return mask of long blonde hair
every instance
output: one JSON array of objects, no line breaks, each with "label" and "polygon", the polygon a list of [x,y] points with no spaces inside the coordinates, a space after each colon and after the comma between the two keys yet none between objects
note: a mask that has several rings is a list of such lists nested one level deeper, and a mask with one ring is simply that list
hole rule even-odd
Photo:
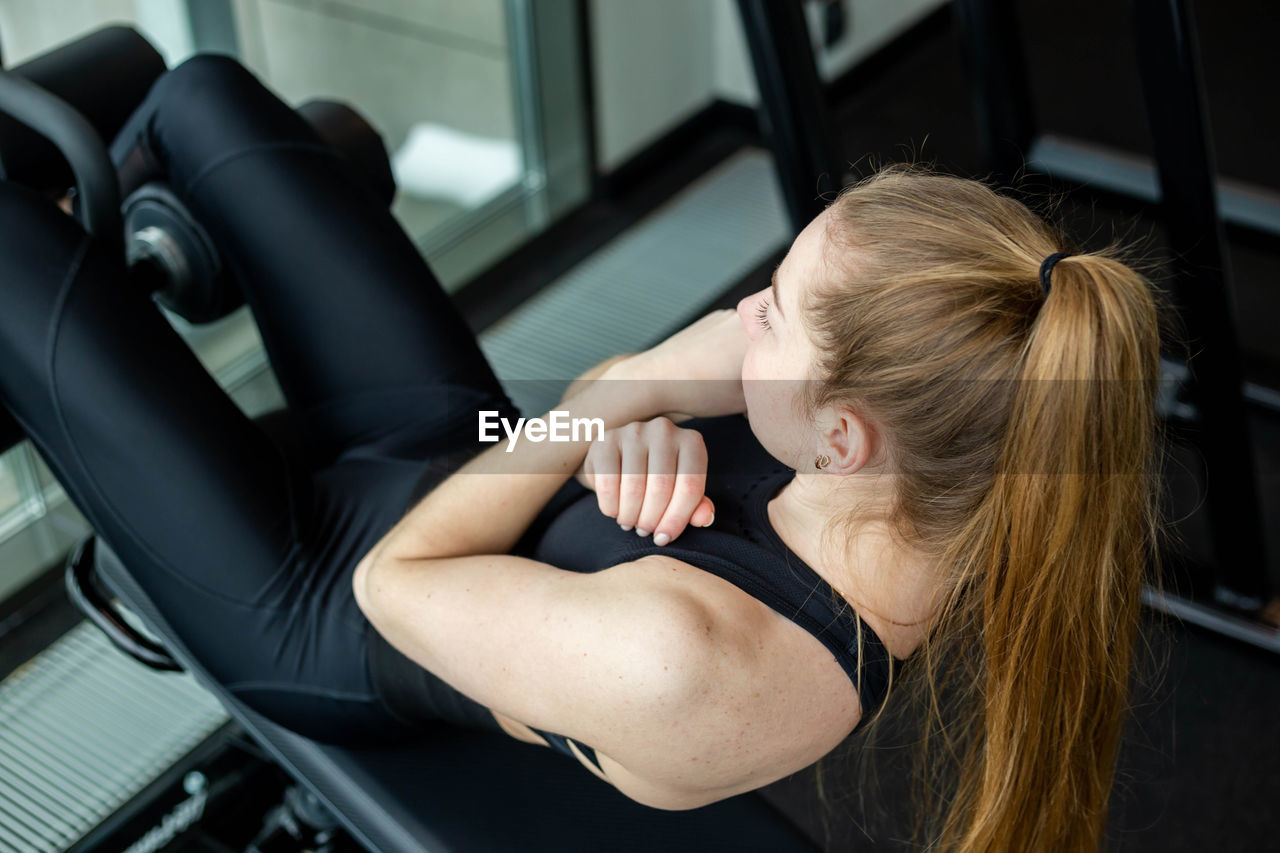
[{"label": "long blonde hair", "polygon": [[923,843],[944,850],[1097,850],[1102,838],[1122,723],[1126,715],[1142,579],[1156,529],[1155,470],[1159,327],[1152,287],[1111,250],[1065,256],[1053,268],[1047,297],[1038,279],[1043,260],[1065,248],[1059,234],[1023,204],[978,182],[894,166],[844,190],[828,208],[828,277],[812,291],[803,315],[820,354],[819,376],[806,399],[811,411],[833,402],[851,406],[883,428],[898,486],[889,515],[895,533],[932,557],[942,581],[942,602],[912,663],[928,698],[924,753],[950,760],[951,776]]}]

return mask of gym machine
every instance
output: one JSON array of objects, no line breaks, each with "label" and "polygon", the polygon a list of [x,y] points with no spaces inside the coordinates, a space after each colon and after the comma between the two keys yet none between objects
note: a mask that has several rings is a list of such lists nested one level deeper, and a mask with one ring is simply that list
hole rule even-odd
[{"label": "gym machine", "polygon": [[[1118,173],[1111,157],[1096,170],[1112,177],[1102,185],[1144,201],[1160,200],[1175,264],[1173,285],[1192,356],[1187,362],[1163,359],[1164,374],[1176,386],[1162,394],[1162,412],[1173,433],[1194,443],[1214,483],[1206,497],[1213,552],[1213,583],[1187,597],[1147,587],[1144,602],[1187,621],[1273,651],[1280,651],[1280,632],[1252,617],[1270,597],[1253,450],[1247,421],[1248,405],[1280,411],[1280,393],[1243,383],[1219,200],[1230,206],[1238,224],[1280,233],[1280,207],[1260,195],[1216,186],[1212,147],[1205,120],[1197,48],[1187,0],[1131,0],[1135,39],[1156,158],[1151,174]],[[760,121],[773,152],[783,196],[796,233],[825,206],[818,193],[841,188],[826,104],[804,15],[799,3],[738,0],[761,92]],[[1058,138],[1036,136],[1032,98],[1012,0],[955,0],[954,7],[968,59],[974,103],[988,165],[997,179],[1009,183],[1022,171],[1039,171],[1069,179],[1093,178],[1080,170],[1085,146],[1068,147]],[[1071,164],[1072,169],[1057,169],[1049,160]]]},{"label": "gym machine", "polygon": [[1060,137],[1039,134],[1014,0],[956,0],[955,8],[970,71],[970,81],[987,164],[998,178],[1009,183],[1022,169],[1069,181],[1083,181],[1144,203],[1156,202],[1167,234],[1172,264],[1170,285],[1186,337],[1187,360],[1163,359],[1165,378],[1172,387],[1162,395],[1171,435],[1190,443],[1200,453],[1212,484],[1205,494],[1212,557],[1211,580],[1199,582],[1188,597],[1146,589],[1146,604],[1203,627],[1279,652],[1280,632],[1251,618],[1271,596],[1249,415],[1251,407],[1280,411],[1280,393],[1245,383],[1234,316],[1233,285],[1227,257],[1222,209],[1229,208],[1234,224],[1280,235],[1280,204],[1262,194],[1219,185],[1205,110],[1199,53],[1189,0],[1130,0],[1129,11],[1155,163],[1151,166]]},{"label": "gym machine", "polygon": [[798,2],[777,2],[773,0],[738,0],[739,9],[760,95],[759,118],[763,135],[772,148],[781,192],[793,231],[797,234],[826,207],[823,196],[841,189],[843,172],[838,166],[834,133],[817,69],[804,7]]}]

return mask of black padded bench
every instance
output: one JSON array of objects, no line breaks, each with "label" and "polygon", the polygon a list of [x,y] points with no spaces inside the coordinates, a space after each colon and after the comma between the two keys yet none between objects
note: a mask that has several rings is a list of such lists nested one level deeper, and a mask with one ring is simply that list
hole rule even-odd
[{"label": "black padded bench", "polygon": [[633,802],[565,756],[494,733],[443,727],[416,742],[392,747],[353,749],[319,744],[284,729],[244,706],[218,685],[184,647],[121,562],[105,543],[98,539],[93,550],[93,570],[102,583],[162,641],[167,651],[226,707],[229,713],[286,771],[319,798],[337,821],[368,850],[386,853],[433,851],[630,851],[719,850],[783,852],[816,850],[804,834],[757,794],[746,794],[692,811],[674,812],[652,809]]}]

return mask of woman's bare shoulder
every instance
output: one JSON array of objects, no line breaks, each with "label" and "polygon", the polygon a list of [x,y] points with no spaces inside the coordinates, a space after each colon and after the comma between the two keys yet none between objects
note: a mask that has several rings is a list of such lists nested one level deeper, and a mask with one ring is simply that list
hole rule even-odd
[{"label": "woman's bare shoulder", "polygon": [[[606,570],[618,573],[614,581],[643,586],[669,604],[669,610],[686,640],[680,653],[684,684],[672,706],[639,713],[634,721],[619,721],[619,728],[594,746],[606,777],[631,797],[666,808],[689,808],[756,788],[810,765],[841,742],[857,724],[861,713],[856,690],[835,657],[812,635],[731,583],[676,558],[655,554]],[[655,633],[664,633],[669,627],[654,624]]]},{"label": "woman's bare shoulder", "polygon": [[[587,651],[598,664],[591,671],[605,682],[564,681],[557,686],[558,711],[530,723],[594,748],[602,776],[624,794],[644,804],[665,809],[694,808],[768,784],[808,766],[841,742],[859,721],[860,707],[856,690],[835,658],[816,637],[727,581],[671,556],[653,554],[574,580],[574,594],[591,601],[589,633],[596,644]],[[498,718],[508,733],[522,740],[540,741],[517,715]]]}]

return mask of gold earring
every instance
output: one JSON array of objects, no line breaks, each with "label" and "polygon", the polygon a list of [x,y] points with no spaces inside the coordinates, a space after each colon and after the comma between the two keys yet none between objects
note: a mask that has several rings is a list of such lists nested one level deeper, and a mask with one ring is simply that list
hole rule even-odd
[{"label": "gold earring", "polygon": [[820,469],[827,467],[830,463],[830,458],[824,454],[819,454],[815,460],[815,468]]}]

